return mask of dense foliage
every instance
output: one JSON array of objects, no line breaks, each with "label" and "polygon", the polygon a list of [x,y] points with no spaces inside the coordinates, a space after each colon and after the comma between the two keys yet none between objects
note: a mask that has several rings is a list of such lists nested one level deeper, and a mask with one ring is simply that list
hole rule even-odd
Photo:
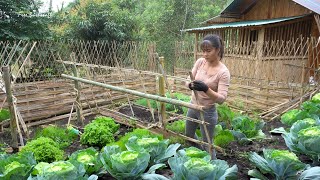
[{"label": "dense foliage", "polygon": [[63,128],[55,126],[48,126],[36,132],[35,137],[35,139],[41,137],[45,137],[50,138],[56,142],[58,143],[59,147],[63,149],[68,147],[77,136],[71,133],[65,128]]},{"label": "dense foliage", "polygon": [[84,133],[81,136],[80,141],[82,144],[86,144],[91,146],[95,146],[102,147],[109,143],[114,142],[114,135],[118,130],[120,125],[115,123],[113,119],[109,117],[105,117],[101,116],[102,117],[98,117],[95,119],[90,123],[86,125],[84,129]]},{"label": "dense foliage", "polygon": [[38,11],[41,4],[39,0],[33,1],[26,0],[12,1],[4,0],[0,0],[0,40],[41,40],[50,38],[50,30],[47,28],[50,22],[49,17],[45,16],[40,16]]},{"label": "dense foliage", "polygon": [[40,137],[36,139],[28,142],[27,142],[26,146],[23,147],[21,151],[21,153],[28,152],[32,152],[34,155],[37,162],[46,162],[50,163],[55,161],[62,160],[64,157],[64,151],[62,151],[59,147],[58,143],[49,138],[44,137]]}]

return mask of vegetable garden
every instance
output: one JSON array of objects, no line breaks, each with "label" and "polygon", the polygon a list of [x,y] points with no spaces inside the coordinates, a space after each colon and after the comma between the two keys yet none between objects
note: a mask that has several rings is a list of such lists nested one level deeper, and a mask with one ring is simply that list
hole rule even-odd
[{"label": "vegetable garden", "polygon": [[[184,136],[185,121],[189,120],[204,125],[203,121],[185,117],[187,108],[201,110],[202,106],[190,104],[190,92],[180,83],[189,80],[188,78],[171,74],[162,57],[158,57],[153,43],[136,43],[94,42],[92,46],[85,42],[56,44],[47,42],[42,45],[19,42],[14,44],[3,44],[6,48],[1,51],[6,60],[2,63],[3,91],[0,97],[2,102],[0,118],[1,122],[0,179],[178,179],[260,179],[320,179],[320,119],[320,96],[318,87],[314,87],[298,100],[298,106],[293,106],[275,119],[264,119],[260,116],[273,112],[273,108],[262,111],[237,107],[229,104],[217,105],[219,120],[211,146],[217,151],[217,160],[211,160],[210,153],[194,147],[190,144],[209,145],[201,140],[201,133],[197,133],[199,140]],[[8,76],[8,66],[11,70]]]}]

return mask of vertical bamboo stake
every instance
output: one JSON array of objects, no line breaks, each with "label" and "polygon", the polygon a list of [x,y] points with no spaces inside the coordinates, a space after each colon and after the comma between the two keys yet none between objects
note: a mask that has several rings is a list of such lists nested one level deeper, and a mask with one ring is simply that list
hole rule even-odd
[{"label": "vertical bamboo stake", "polygon": [[300,95],[301,99],[300,97],[300,103],[299,103],[301,106],[303,99],[303,92],[304,94],[303,86],[305,79],[305,63],[304,61],[302,67],[303,65],[302,69],[303,67],[302,72],[301,82],[301,86],[300,89],[301,87]]},{"label": "vertical bamboo stake", "polygon": [[[165,104],[164,102],[160,102],[160,112],[161,116],[162,124],[165,130],[166,122],[166,114],[165,110],[166,112]],[[163,75],[159,77],[159,95],[165,97],[165,84],[164,75]],[[159,59],[160,63],[162,66],[163,68],[164,66],[164,57],[160,57]]]},{"label": "vertical bamboo stake", "polygon": [[9,67],[7,66],[3,66],[5,67],[2,67],[3,74],[3,78],[5,83],[5,87],[7,96],[7,100],[9,108],[10,114],[10,125],[12,141],[12,145],[13,152],[18,152],[19,147],[18,147],[17,128],[17,122],[16,117],[17,117],[16,113],[14,109],[13,99],[12,92],[10,76]]},{"label": "vertical bamboo stake", "polygon": [[[74,81],[76,92],[76,103],[75,101],[76,107],[77,117],[77,121],[81,123],[82,127],[84,124],[84,122],[82,116],[82,108],[80,100],[81,90],[81,89],[80,85],[78,81]],[[75,64],[72,65],[72,70],[75,77],[78,77],[77,69]]]},{"label": "vertical bamboo stake", "polygon": [[[211,142],[211,139],[208,137],[210,137],[207,129],[207,125],[203,123],[205,122],[204,117],[203,111],[200,111],[200,116],[204,129],[207,139],[209,145],[208,150],[209,148],[209,152],[212,158],[212,156],[215,150]],[[193,90],[193,91],[195,95],[197,105],[201,105],[199,103],[197,91]],[[191,71],[189,72],[190,78],[193,82],[194,78],[192,72]]]}]

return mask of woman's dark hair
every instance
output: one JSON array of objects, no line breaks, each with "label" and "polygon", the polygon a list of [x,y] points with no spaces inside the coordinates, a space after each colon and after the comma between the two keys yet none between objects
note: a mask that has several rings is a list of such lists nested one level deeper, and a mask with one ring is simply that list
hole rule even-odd
[{"label": "woman's dark hair", "polygon": [[221,59],[223,58],[224,52],[224,46],[223,41],[220,36],[219,36],[215,34],[210,34],[206,35],[203,39],[203,41],[200,46],[202,50],[203,49],[207,46],[210,45],[215,48],[220,49],[220,50],[219,54]]}]

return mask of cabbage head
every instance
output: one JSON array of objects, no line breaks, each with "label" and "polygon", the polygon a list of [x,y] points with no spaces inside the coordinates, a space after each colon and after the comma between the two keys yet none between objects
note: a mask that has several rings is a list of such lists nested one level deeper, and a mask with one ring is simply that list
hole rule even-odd
[{"label": "cabbage head", "polygon": [[170,167],[174,174],[173,178],[171,179],[176,180],[187,180],[191,179],[198,180],[210,180],[231,179],[236,179],[236,177],[238,169],[236,165],[229,167],[229,166],[226,161],[220,160],[218,160],[208,161],[202,158],[192,158],[184,156],[174,156],[176,157],[169,158],[168,162]]},{"label": "cabbage head", "polygon": [[264,176],[264,174],[270,174],[275,177],[276,180],[287,179],[297,179],[298,172],[304,169],[306,166],[305,164],[301,162],[295,154],[287,150],[268,149],[264,149],[263,152],[263,157],[254,152],[249,153],[249,160],[261,171],[255,170],[257,169],[248,171],[248,175],[252,176],[257,178],[264,177],[263,179],[269,179]]},{"label": "cabbage head", "polygon": [[147,168],[149,163],[150,157],[149,153],[148,153],[144,151],[140,152],[136,151],[121,151],[121,150],[119,146],[114,145],[112,146],[105,146],[102,151],[101,154],[100,159],[103,165],[112,176],[117,179],[141,179],[141,176]]},{"label": "cabbage head", "polygon": [[97,150],[92,147],[86,149],[75,151],[77,152],[72,153],[70,157],[69,156],[69,161],[76,161],[84,165],[85,169],[86,169],[86,173],[90,175],[91,174],[99,172],[102,166],[102,165],[98,157],[99,153],[98,154]]}]

